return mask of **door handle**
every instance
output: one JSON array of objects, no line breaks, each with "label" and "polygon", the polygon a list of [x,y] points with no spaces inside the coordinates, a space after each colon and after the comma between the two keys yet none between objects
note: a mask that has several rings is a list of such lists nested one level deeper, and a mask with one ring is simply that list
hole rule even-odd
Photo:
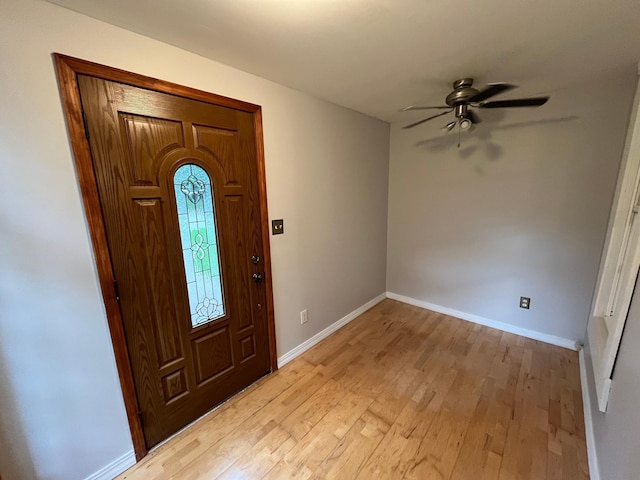
[{"label": "door handle", "polygon": [[263,275],[258,273],[254,273],[252,276],[252,278],[256,283],[260,283],[263,279]]}]

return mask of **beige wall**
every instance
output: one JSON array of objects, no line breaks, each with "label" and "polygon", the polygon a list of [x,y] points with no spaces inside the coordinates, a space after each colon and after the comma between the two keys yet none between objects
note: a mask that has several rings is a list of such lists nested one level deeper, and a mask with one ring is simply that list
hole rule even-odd
[{"label": "beige wall", "polygon": [[[271,239],[278,350],[282,355],[385,290],[385,274],[389,129],[388,124],[186,52],[37,0],[0,0],[0,176],[4,183],[0,193],[0,452],[0,471],[4,480],[39,478],[73,480],[87,477],[132,449],[103,309],[50,53],[58,52],[263,105],[269,213],[272,218],[285,218],[285,234]],[[298,313],[307,307],[310,321],[301,327]]]},{"label": "beige wall", "polygon": [[[584,334],[635,86],[635,71],[631,69],[551,92],[551,100],[539,109],[487,110],[480,112],[484,121],[472,135],[463,134],[461,148],[456,148],[456,135],[441,136],[438,129],[448,121],[439,119],[413,129],[402,130],[396,125],[391,130],[387,291],[493,321],[564,339],[582,341]],[[531,296],[531,310],[519,309],[519,296]],[[509,95],[535,94],[522,88]]]}]

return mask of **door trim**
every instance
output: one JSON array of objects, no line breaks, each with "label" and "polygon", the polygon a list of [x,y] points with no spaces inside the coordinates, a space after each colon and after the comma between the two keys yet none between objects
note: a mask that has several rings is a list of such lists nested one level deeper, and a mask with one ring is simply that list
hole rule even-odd
[{"label": "door trim", "polygon": [[[625,146],[623,152],[604,245],[587,328],[587,334],[591,356],[591,366],[594,373],[599,412],[606,412],[612,384],[612,377],[634,291],[638,292],[636,285],[640,263],[639,226],[640,220],[638,208],[640,197],[640,82],[638,82],[626,134]],[[640,64],[638,64],[638,73],[640,76]]]},{"label": "door trim", "polygon": [[81,74],[222,106],[253,114],[260,200],[260,228],[264,249],[264,262],[270,362],[272,372],[277,370],[277,356],[275,332],[275,323],[269,239],[269,226],[266,193],[266,180],[261,106],[214,94],[60,54],[53,53],[59,86],[77,174],[96,264],[101,291],[105,307],[121,387],[136,457],[138,461],[146,455],[148,451],[143,434],[133,376],[126,343],[123,322],[114,288],[114,279],[104,223],[88,140],[85,134],[83,114],[77,75]]}]

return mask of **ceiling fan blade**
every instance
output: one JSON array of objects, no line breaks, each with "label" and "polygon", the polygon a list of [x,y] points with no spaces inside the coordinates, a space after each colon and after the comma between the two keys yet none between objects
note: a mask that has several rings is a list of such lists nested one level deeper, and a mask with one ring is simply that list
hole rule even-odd
[{"label": "ceiling fan blade", "polygon": [[481,108],[499,108],[522,107],[537,107],[545,104],[549,99],[549,97],[533,97],[531,98],[517,99],[509,100],[495,101],[484,103],[479,106]]},{"label": "ceiling fan blade", "polygon": [[478,93],[467,101],[470,103],[475,103],[483,101],[489,98],[511,89],[516,88],[516,86],[505,83],[495,83],[487,85],[489,86]]},{"label": "ceiling fan blade", "polygon": [[452,112],[453,110],[451,109],[446,112],[440,113],[436,115],[431,116],[417,122],[401,127],[404,129],[412,128],[416,126],[426,122],[430,120],[447,114]]},{"label": "ceiling fan blade", "polygon": [[449,106],[409,106],[403,108],[398,111],[400,112],[411,111],[415,110],[434,109],[451,109],[451,107]]},{"label": "ceiling fan blade", "polygon": [[467,118],[474,124],[480,123],[482,121],[478,115],[473,111],[472,110],[468,110],[466,115],[466,119]]}]

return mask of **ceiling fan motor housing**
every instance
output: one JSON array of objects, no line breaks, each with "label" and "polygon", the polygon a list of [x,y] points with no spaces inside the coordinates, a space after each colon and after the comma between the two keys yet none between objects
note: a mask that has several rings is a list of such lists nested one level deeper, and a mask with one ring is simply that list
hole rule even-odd
[{"label": "ceiling fan motor housing", "polygon": [[[453,86],[454,90],[446,97],[446,101],[447,105],[454,107],[467,103],[474,96],[479,93],[477,89],[471,87],[473,80],[472,78],[467,78],[454,81]],[[457,110],[455,115],[459,116]]]}]

